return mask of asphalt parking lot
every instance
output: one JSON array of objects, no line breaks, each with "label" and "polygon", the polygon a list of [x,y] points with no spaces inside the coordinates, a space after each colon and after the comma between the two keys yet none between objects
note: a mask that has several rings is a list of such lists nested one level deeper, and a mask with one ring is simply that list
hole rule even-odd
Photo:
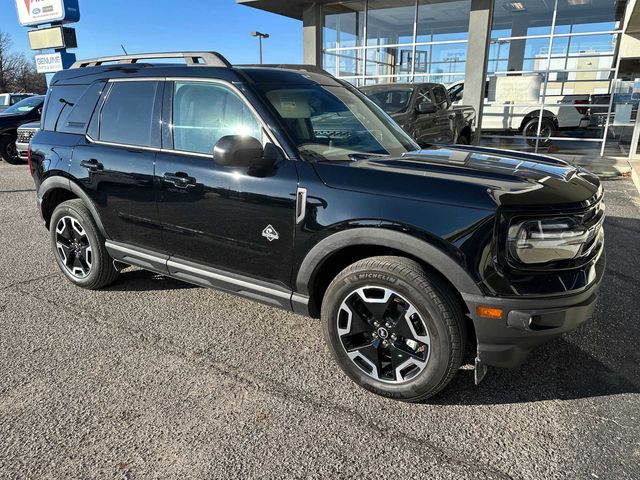
[{"label": "asphalt parking lot", "polygon": [[0,165],[0,478],[466,478],[499,479],[505,478],[640,479],[640,198],[629,179],[606,180],[608,216],[606,223],[608,268],[595,318],[577,331],[532,353],[528,363],[516,370],[491,370],[479,388],[473,385],[471,368],[462,369],[447,389],[428,404],[408,405],[373,396],[351,383],[333,363],[322,338],[320,322],[213,291],[198,288],[139,270],[128,269],[114,286],[97,293],[78,289],[62,278],[54,262],[45,229],[38,222],[32,181],[25,166]]}]

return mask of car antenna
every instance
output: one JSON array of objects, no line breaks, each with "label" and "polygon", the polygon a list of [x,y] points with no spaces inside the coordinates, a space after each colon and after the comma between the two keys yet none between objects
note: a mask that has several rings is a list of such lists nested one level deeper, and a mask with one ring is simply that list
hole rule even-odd
[{"label": "car antenna", "polygon": [[125,54],[126,55],[128,55],[128,53],[122,43],[121,46],[121,47]]}]

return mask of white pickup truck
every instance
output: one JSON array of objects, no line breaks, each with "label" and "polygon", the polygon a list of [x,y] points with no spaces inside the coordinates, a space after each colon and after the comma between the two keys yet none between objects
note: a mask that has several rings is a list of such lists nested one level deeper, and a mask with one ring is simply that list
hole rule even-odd
[{"label": "white pickup truck", "polygon": [[[539,101],[542,84],[542,78],[538,76],[508,76],[504,77],[492,77],[486,82],[485,97],[481,126],[483,132],[503,132],[518,133],[524,136],[529,145],[535,145],[540,115],[540,105]],[[544,106],[540,128],[540,139],[538,144],[542,146],[548,146],[559,130],[587,128],[589,126],[588,105],[588,96],[571,96],[563,97],[554,104],[547,101]],[[462,103],[464,88],[464,82],[460,81],[450,84],[447,88],[454,105]]]}]

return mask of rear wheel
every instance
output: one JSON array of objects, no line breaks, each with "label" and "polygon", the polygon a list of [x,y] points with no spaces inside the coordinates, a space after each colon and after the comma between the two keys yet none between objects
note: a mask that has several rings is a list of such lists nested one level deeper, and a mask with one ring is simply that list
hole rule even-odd
[{"label": "rear wheel", "polygon": [[88,209],[80,199],[74,199],[61,203],[54,211],[51,219],[50,230],[50,236],[55,258],[61,270],[70,281],[81,287],[89,289],[98,289],[114,282],[118,275],[111,258],[106,250],[104,238],[100,232]]},{"label": "rear wheel", "polygon": [[466,325],[460,306],[446,286],[428,274],[418,263],[402,257],[375,257],[357,262],[338,274],[327,290],[322,304],[322,315],[325,338],[335,359],[348,376],[362,387],[382,396],[413,402],[421,401],[434,395],[447,385],[461,364],[466,336]]},{"label": "rear wheel", "polygon": [[15,144],[17,137],[10,135],[4,135],[0,137],[0,157],[5,161],[10,164],[18,164],[23,163],[19,157],[17,149]]},{"label": "rear wheel", "polygon": [[552,144],[551,138],[556,134],[556,126],[554,121],[550,118],[543,117],[541,123],[538,118],[534,118],[528,121],[523,128],[523,134],[526,138],[527,144],[535,148],[539,122],[540,124],[540,136],[537,145],[546,147]]}]

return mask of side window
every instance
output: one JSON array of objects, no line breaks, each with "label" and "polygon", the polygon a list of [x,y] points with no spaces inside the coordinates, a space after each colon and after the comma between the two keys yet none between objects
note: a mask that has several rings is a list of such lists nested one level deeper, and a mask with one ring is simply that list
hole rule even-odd
[{"label": "side window", "polygon": [[63,86],[55,86],[51,88],[48,94],[44,113],[43,130],[53,131],[62,125],[74,106],[78,99],[86,89],[88,85],[67,85]]},{"label": "side window", "polygon": [[442,109],[446,109],[448,105],[447,106],[448,101],[446,93],[443,87],[438,87],[433,88],[433,93],[436,105],[440,108]]},{"label": "side window", "polygon": [[124,82],[114,82],[102,110],[100,119],[99,140],[127,145],[148,146],[154,146],[158,144],[159,127],[159,117],[156,108],[156,98],[160,84],[155,81],[126,81]]},{"label": "side window", "polygon": [[417,103],[418,104],[425,102],[433,103],[433,99],[431,97],[429,89],[423,88],[418,91]]},{"label": "side window", "polygon": [[174,149],[182,151],[207,154],[212,154],[214,146],[220,138],[229,135],[250,135],[262,141],[262,132],[260,124],[241,98],[229,88],[219,84],[200,82],[175,82],[173,101],[173,117],[172,122]]}]

